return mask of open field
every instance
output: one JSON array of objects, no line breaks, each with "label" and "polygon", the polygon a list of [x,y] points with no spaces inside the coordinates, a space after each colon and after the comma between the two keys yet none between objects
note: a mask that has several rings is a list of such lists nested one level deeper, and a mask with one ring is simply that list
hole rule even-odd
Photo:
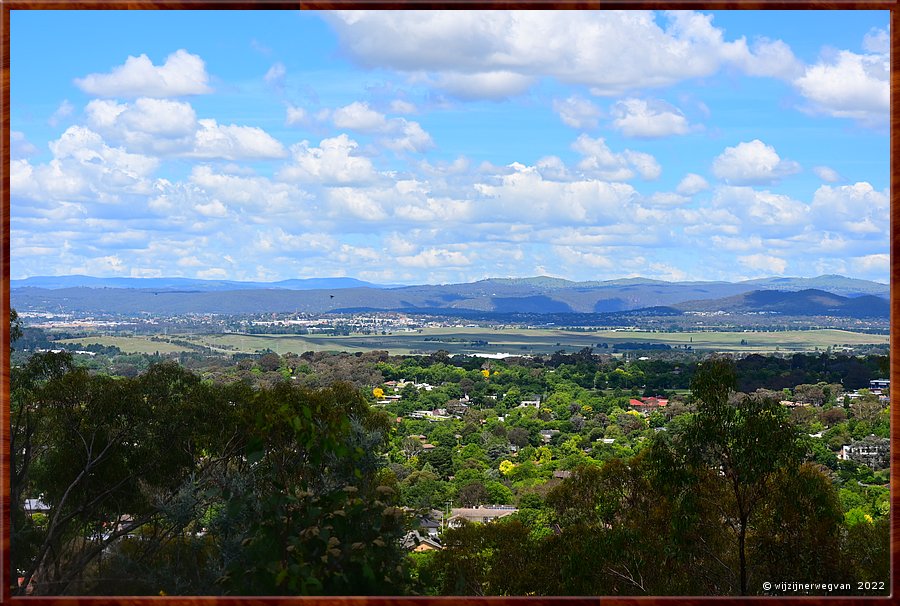
[{"label": "open field", "polygon": [[97,336],[58,340],[59,343],[68,344],[74,343],[82,345],[97,344],[117,347],[126,353],[138,353],[153,354],[157,352],[161,354],[177,353],[190,351],[190,348],[168,342],[154,341],[147,337],[105,336]]},{"label": "open field", "polygon": [[[269,349],[278,353],[314,351],[339,351],[354,352],[384,349],[396,354],[431,352],[443,349],[453,353],[506,353],[527,355],[552,353],[559,350],[576,351],[584,347],[598,348],[605,342],[609,348],[621,343],[665,344],[674,347],[688,346],[698,350],[730,351],[735,352],[813,351],[834,347],[873,344],[888,345],[888,335],[874,335],[834,329],[766,332],[659,332],[608,330],[580,332],[543,329],[435,328],[422,331],[384,335],[320,336],[222,334],[192,335],[174,335],[169,338],[209,347],[223,353],[249,353]],[[188,351],[186,347],[166,342],[152,341],[147,337],[120,337],[99,336],[68,340],[84,344],[97,343],[116,346],[126,352],[151,353],[158,351],[162,353]]]}]

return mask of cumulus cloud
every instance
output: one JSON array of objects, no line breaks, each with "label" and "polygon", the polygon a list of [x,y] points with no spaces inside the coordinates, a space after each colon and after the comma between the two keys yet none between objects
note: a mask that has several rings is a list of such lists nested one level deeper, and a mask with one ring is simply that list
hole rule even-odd
[{"label": "cumulus cloud", "polygon": [[388,67],[412,74],[433,73],[436,86],[457,97],[468,99],[498,99],[520,94],[542,77],[552,77],[564,83],[586,86],[596,95],[615,95],[642,88],[668,86],[686,79],[710,75],[726,64],[756,75],[784,75],[797,61],[782,42],[761,40],[749,47],[746,40],[726,41],[722,31],[712,25],[712,16],[685,11],[664,12],[661,25],[651,11],[478,11],[400,11],[387,14],[379,11],[335,11],[325,15],[337,33],[345,51],[357,62],[367,67]]},{"label": "cumulus cloud", "polygon": [[355,154],[358,144],[344,133],[336,137],[323,139],[317,147],[312,147],[308,141],[304,141],[291,147],[292,162],[280,169],[277,174],[277,178],[288,181],[314,182],[322,184],[347,184],[372,182],[379,177],[370,159]]},{"label": "cumulus cloud", "polygon": [[654,138],[686,134],[689,130],[688,122],[684,115],[676,108],[663,101],[629,98],[618,102],[614,105],[611,112],[615,119],[612,124],[615,129],[619,130],[625,135],[631,137]]},{"label": "cumulus cloud", "polygon": [[536,168],[514,163],[512,173],[500,177],[498,184],[479,183],[475,185],[476,191],[486,198],[476,209],[482,220],[525,223],[546,222],[553,224],[577,223],[604,224],[612,223],[624,216],[624,207],[637,197],[637,193],[631,185],[597,180],[585,180],[568,182],[545,181]]},{"label": "cumulus cloud", "polygon": [[310,195],[294,185],[274,182],[267,178],[232,175],[214,171],[211,166],[197,166],[191,171],[190,182],[201,188],[207,198],[194,198],[194,207],[199,212],[208,216],[218,216],[209,212],[215,210],[220,212],[224,202],[247,212],[261,213],[263,218],[270,213],[287,213],[293,216],[296,221],[308,218],[310,214],[308,207]]},{"label": "cumulus cloud", "polygon": [[676,189],[677,193],[687,196],[691,196],[705,190],[709,189],[709,184],[702,176],[692,173],[688,173],[679,183]]},{"label": "cumulus cloud", "polygon": [[262,158],[280,158],[285,156],[286,152],[281,143],[263,130],[257,127],[242,126],[236,125],[219,125],[215,119],[202,119],[198,121],[200,128],[195,135],[195,148],[186,155],[199,158],[222,158],[230,160]]},{"label": "cumulus cloud", "polygon": [[54,157],[49,163],[33,166],[26,160],[11,161],[11,194],[43,201],[53,200],[78,199],[104,203],[117,203],[123,194],[146,192],[149,185],[148,177],[156,170],[159,163],[157,159],[137,154],[131,154],[120,148],[108,146],[96,132],[81,126],[71,126],[57,140],[50,142],[49,147]]},{"label": "cumulus cloud", "polygon": [[[794,81],[794,85],[809,102],[811,111],[837,117],[854,119],[868,126],[886,126],[890,103],[889,78],[890,56],[886,53],[861,55],[845,50],[831,57],[822,59],[817,63],[807,67],[803,75]],[[870,46],[878,46],[875,42],[870,41]]]},{"label": "cumulus cloud", "polygon": [[736,146],[726,148],[723,153],[714,160],[712,167],[713,173],[720,179],[734,185],[747,184],[768,184],[773,183],[783,177],[800,172],[800,166],[795,162],[781,159],[773,147],[756,139],[752,141],[740,143]]},{"label": "cumulus cloud", "polygon": [[842,180],[840,174],[832,168],[825,166],[815,166],[812,170],[818,177],[824,181],[832,183]]},{"label": "cumulus cloud", "polygon": [[759,274],[768,275],[783,275],[787,267],[787,262],[785,259],[771,255],[761,254],[738,256],[737,259],[740,264],[751,269],[756,270]]},{"label": "cumulus cloud", "polygon": [[858,182],[852,185],[838,186],[823,185],[816,190],[810,208],[815,224],[824,229],[848,232],[859,237],[869,236],[888,237],[890,200],[886,191],[878,192],[869,182]]},{"label": "cumulus cloud", "polygon": [[745,232],[754,233],[761,232],[767,234],[785,234],[794,233],[808,223],[810,210],[809,206],[786,195],[763,191],[759,191],[749,187],[719,187],[714,194],[713,201],[715,207],[726,209],[743,220]]},{"label": "cumulus cloud", "polygon": [[388,214],[379,201],[372,197],[365,189],[348,187],[336,187],[328,189],[327,194],[331,217],[343,219],[350,217],[367,221],[382,221],[388,218]]},{"label": "cumulus cloud", "polygon": [[384,115],[370,108],[368,104],[364,102],[355,102],[334,111],[331,116],[333,123],[337,128],[355,130],[362,132],[382,132],[387,126],[387,121]]},{"label": "cumulus cloud", "polygon": [[206,71],[204,60],[181,48],[167,57],[163,65],[155,66],[145,53],[137,57],[129,56],[123,65],[115,67],[108,73],[94,73],[75,80],[75,85],[86,93],[103,97],[168,97],[188,95],[205,94],[213,91],[208,84],[209,77]]},{"label": "cumulus cloud", "polygon": [[573,95],[564,100],[555,99],[553,102],[553,108],[558,114],[563,122],[570,127],[583,130],[596,128],[602,113],[601,109],[593,103],[577,95]]},{"label": "cumulus cloud", "polygon": [[198,119],[190,103],[165,99],[139,98],[132,103],[121,103],[111,100],[93,100],[84,108],[87,123],[110,140],[121,144],[129,149],[146,153],[165,155],[169,154],[200,158],[219,158],[233,160],[285,157],[286,152],[281,143],[260,128],[235,125],[221,125],[212,119]]},{"label": "cumulus cloud", "polygon": [[583,133],[573,144],[572,148],[583,156],[582,160],[577,165],[584,173],[602,179],[614,181],[623,181],[633,178],[636,171],[644,180],[652,180],[658,178],[661,173],[661,167],[652,155],[627,149],[620,153],[613,152],[606,144],[604,137],[593,139]]},{"label": "cumulus cloud", "polygon": [[471,265],[471,259],[462,252],[453,250],[430,248],[413,255],[402,255],[395,258],[396,262],[402,266],[423,268],[450,267],[459,267]]},{"label": "cumulus cloud", "polygon": [[385,115],[373,109],[365,102],[354,102],[322,115],[328,117],[337,128],[357,131],[362,133],[382,135],[376,139],[381,146],[399,153],[421,153],[435,146],[429,133],[424,130],[419,123],[401,118],[388,119]]}]

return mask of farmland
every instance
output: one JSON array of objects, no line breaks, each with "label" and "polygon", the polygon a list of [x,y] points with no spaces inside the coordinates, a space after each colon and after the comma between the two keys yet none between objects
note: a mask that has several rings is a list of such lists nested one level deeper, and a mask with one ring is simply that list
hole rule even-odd
[{"label": "farmland", "polygon": [[489,353],[504,353],[526,355],[545,354],[560,350],[575,351],[585,347],[610,349],[623,344],[660,345],[698,350],[757,353],[814,351],[845,346],[874,345],[888,345],[890,337],[832,329],[788,331],[723,332],[658,332],[631,330],[572,331],[548,329],[499,328],[468,327],[464,328],[444,327],[389,334],[340,336],[318,335],[313,336],[222,333],[183,335],[171,335],[167,337],[123,336],[88,336],[62,341],[71,343],[113,345],[129,353],[171,353],[193,349],[188,344],[225,353],[252,353],[267,349],[280,354],[310,351],[335,351],[360,352],[385,349],[395,354],[426,353],[443,350],[456,354]]}]

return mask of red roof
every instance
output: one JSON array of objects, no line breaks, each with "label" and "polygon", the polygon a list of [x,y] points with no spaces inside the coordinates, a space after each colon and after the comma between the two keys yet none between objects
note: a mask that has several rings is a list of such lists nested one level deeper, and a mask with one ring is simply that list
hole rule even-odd
[{"label": "red roof", "polygon": [[637,407],[663,407],[668,405],[668,399],[653,397],[642,397],[641,400],[634,399],[630,399],[629,405]]}]

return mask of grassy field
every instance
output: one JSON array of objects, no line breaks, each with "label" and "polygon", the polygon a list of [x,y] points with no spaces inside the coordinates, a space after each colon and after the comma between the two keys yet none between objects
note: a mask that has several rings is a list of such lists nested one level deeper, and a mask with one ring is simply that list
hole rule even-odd
[{"label": "grassy field", "polygon": [[153,341],[148,337],[101,336],[90,336],[79,338],[58,340],[59,343],[75,343],[80,345],[99,344],[105,346],[115,346],[127,353],[138,353],[153,354],[157,352],[164,354],[185,352],[191,350],[186,347],[166,342]]},{"label": "grassy field", "polygon": [[[605,330],[585,332],[539,329],[439,328],[415,332],[386,335],[317,336],[217,334],[183,336],[174,334],[171,338],[209,347],[223,353],[252,353],[266,348],[278,353],[314,351],[339,351],[354,352],[384,349],[396,354],[407,354],[415,352],[431,352],[441,349],[454,353],[483,353],[546,354],[560,350],[575,351],[584,347],[598,348],[602,342],[611,348],[618,343],[666,344],[673,347],[690,346],[697,350],[741,352],[790,352],[822,350],[847,345],[888,344],[889,337],[833,329],[821,330],[766,332],[656,332]],[[185,347],[171,343],[152,341],[147,337],[118,337],[98,336],[69,340],[83,344],[96,343],[116,346],[126,352],[142,353],[187,351]]]}]

